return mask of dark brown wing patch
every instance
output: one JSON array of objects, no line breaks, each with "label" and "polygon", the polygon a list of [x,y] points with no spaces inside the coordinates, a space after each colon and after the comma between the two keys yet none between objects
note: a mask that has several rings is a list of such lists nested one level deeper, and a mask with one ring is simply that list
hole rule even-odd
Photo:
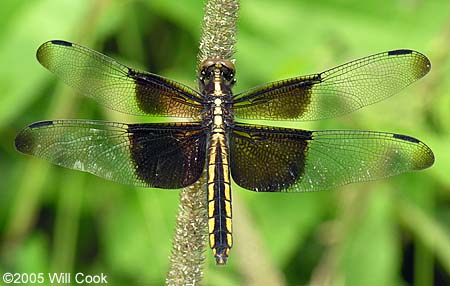
[{"label": "dark brown wing patch", "polygon": [[203,129],[198,125],[179,124],[172,126],[165,126],[160,129],[154,127],[150,128],[147,124],[134,124],[128,126],[130,145],[131,158],[135,166],[137,175],[150,186],[164,188],[177,188],[189,186],[198,180],[203,172],[206,156],[206,136]]},{"label": "dark brown wing patch", "polygon": [[311,138],[311,132],[307,131],[280,128],[237,125],[233,128],[230,138],[231,174],[234,181],[242,187],[250,190],[264,192],[280,191],[289,188],[301,177],[305,170],[305,157],[307,153],[308,142]]}]

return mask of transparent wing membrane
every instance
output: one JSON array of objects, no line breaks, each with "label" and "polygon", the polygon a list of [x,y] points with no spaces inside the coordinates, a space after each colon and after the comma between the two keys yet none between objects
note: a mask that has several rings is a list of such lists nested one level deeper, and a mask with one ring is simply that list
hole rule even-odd
[{"label": "transparent wing membrane", "polygon": [[431,65],[429,61],[424,55],[412,50],[396,50],[377,54],[353,61],[318,74],[293,78],[275,82],[251,89],[235,96],[234,111],[237,120],[241,119],[270,120],[283,120],[304,121],[328,118],[346,114],[389,97],[398,92],[429,72]]},{"label": "transparent wing membrane", "polygon": [[176,82],[157,75],[129,68],[102,54],[79,45],[63,41],[49,41],[40,46],[37,52],[37,58],[40,63],[68,84],[83,94],[114,110],[135,115],[144,115],[170,117],[200,118],[203,106],[201,97],[195,90]]}]

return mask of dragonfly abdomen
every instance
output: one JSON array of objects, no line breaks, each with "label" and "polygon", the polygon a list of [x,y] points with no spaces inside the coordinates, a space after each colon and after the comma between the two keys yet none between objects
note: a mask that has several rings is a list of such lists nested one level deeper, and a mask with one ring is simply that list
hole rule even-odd
[{"label": "dragonfly abdomen", "polygon": [[211,136],[209,151],[208,167],[207,176],[208,176],[207,185],[208,215],[209,237],[210,246],[213,250],[217,264],[225,264],[230,250],[232,246],[232,224],[231,189],[230,183],[228,146],[227,146],[224,132],[214,132]]}]

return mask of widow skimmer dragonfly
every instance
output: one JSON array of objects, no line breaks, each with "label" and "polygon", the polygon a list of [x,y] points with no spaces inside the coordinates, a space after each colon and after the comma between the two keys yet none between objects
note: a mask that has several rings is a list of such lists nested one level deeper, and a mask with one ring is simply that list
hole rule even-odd
[{"label": "widow skimmer dragonfly", "polygon": [[348,113],[391,96],[429,72],[431,64],[425,56],[413,50],[394,50],[373,55],[350,62],[317,74],[292,78],[270,83],[236,94],[231,93],[235,80],[235,67],[231,61],[211,57],[200,64],[198,75],[198,90],[158,75],[130,68],[100,53],[70,42],[54,40],[43,44],[37,51],[38,61],[68,84],[85,95],[114,110],[136,115],[183,118],[186,122],[131,124],[85,120],[50,120],[33,123],[21,131],[15,139],[16,150],[39,157],[61,166],[86,172],[117,182],[136,186],[175,189],[186,187],[198,181],[206,167],[209,241],[218,264],[225,264],[232,245],[231,177],[237,185],[255,192],[301,192],[328,189],[350,183],[377,179],[430,167],[435,160],[430,148],[422,142],[410,136],[392,133],[341,130],[313,131],[248,124],[241,121],[263,120],[296,122],[334,117]]}]

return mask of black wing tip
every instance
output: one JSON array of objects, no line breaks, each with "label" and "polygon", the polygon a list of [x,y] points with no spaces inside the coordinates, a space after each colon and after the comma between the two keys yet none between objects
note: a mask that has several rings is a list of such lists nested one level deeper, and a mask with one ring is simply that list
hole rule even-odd
[{"label": "black wing tip", "polygon": [[67,41],[61,40],[52,40],[48,42],[56,45],[66,46],[70,46],[69,47],[73,45],[72,43]]},{"label": "black wing tip", "polygon": [[399,134],[393,134],[393,138],[399,139],[410,142],[415,143],[420,143],[421,141],[413,137],[407,135]]},{"label": "black wing tip", "polygon": [[30,129],[42,127],[46,126],[53,125],[53,121],[52,120],[49,120],[45,121],[41,121],[33,123],[28,126]]},{"label": "black wing tip", "polygon": [[73,43],[67,41],[61,40],[50,40],[46,42],[42,43],[38,49],[38,54],[39,56],[39,51],[48,46],[55,45],[70,47],[73,46]]},{"label": "black wing tip", "polygon": [[395,50],[392,50],[387,52],[389,56],[402,55],[412,54],[415,51],[408,49],[399,49]]}]

